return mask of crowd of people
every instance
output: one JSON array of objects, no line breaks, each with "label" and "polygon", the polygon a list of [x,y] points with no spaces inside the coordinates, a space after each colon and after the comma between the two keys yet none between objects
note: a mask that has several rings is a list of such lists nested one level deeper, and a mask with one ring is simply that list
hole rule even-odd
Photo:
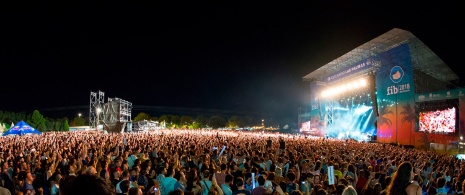
[{"label": "crowd of people", "polygon": [[91,131],[69,132],[47,132],[39,135],[7,136],[0,137],[0,157],[1,171],[0,194],[70,195],[86,195],[127,194],[150,195],[300,195],[376,195],[462,194],[462,184],[465,179],[464,161],[452,155],[440,154],[388,144],[359,142],[351,140],[340,140],[299,135],[261,132],[204,130],[159,130],[150,132],[106,133]]}]

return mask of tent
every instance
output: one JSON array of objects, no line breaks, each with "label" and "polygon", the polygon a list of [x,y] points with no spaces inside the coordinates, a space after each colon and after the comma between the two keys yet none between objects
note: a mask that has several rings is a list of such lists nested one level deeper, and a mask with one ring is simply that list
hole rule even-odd
[{"label": "tent", "polygon": [[13,126],[7,131],[3,133],[3,136],[8,135],[18,135],[33,134],[41,134],[41,132],[30,126],[30,125],[23,121],[20,121]]}]

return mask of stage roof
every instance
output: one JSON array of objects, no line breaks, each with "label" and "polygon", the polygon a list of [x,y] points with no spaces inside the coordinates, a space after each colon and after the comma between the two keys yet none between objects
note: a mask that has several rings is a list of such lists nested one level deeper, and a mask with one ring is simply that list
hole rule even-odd
[{"label": "stage roof", "polygon": [[[460,78],[451,70],[447,64],[442,60],[420,40],[411,33],[411,32],[397,28],[391,30],[354,49],[346,54],[334,60],[323,66],[303,77],[303,81],[317,81],[324,82],[324,78],[329,75],[333,74],[362,60],[378,54],[405,43],[408,43],[410,49],[412,61],[412,67],[414,71],[419,71],[436,79],[442,82],[449,83]],[[373,72],[374,71],[379,68],[375,64]],[[358,75],[367,74],[367,72],[362,72]]]}]

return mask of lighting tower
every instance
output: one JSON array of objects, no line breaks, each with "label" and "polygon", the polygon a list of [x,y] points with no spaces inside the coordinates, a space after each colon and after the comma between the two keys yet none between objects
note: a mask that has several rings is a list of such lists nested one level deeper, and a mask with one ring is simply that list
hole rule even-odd
[{"label": "lighting tower", "polygon": [[99,90],[97,94],[97,92],[92,92],[91,90],[90,96],[90,100],[89,119],[89,126],[95,128],[97,128],[99,123],[98,121],[102,112],[98,112],[98,109],[102,109],[104,104],[104,97],[105,93]]}]

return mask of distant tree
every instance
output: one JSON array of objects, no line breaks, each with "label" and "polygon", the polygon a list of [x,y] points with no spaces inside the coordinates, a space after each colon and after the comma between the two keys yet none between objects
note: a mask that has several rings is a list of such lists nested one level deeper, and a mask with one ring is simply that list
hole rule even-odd
[{"label": "distant tree", "polygon": [[250,116],[246,116],[244,117],[243,118],[243,122],[239,122],[241,123],[240,126],[241,127],[248,127],[256,125],[254,123],[254,117]]},{"label": "distant tree", "polygon": [[146,120],[150,120],[151,118],[151,116],[149,114],[142,112],[138,114],[133,120],[134,122]]},{"label": "distant tree", "polygon": [[176,115],[170,115],[172,125],[176,127],[179,127],[180,125],[180,117]]},{"label": "distant tree", "polygon": [[227,126],[233,128],[239,127],[239,126],[241,122],[241,118],[243,118],[235,115],[232,116],[228,119]]},{"label": "distant tree", "polygon": [[160,124],[164,122],[167,124],[168,124],[172,121],[170,121],[170,117],[167,115],[163,115],[158,118],[158,119],[160,123]]},{"label": "distant tree", "polygon": [[38,110],[34,110],[31,119],[31,126],[32,126],[36,129],[42,132],[47,130],[45,123],[46,120],[45,119],[40,113]]},{"label": "distant tree", "polygon": [[208,118],[202,115],[201,115],[197,116],[197,117],[195,121],[195,127],[193,128],[203,128],[207,126],[208,122]]},{"label": "distant tree", "polygon": [[84,118],[80,117],[75,117],[73,120],[72,126],[85,126],[85,124],[86,122]]},{"label": "distant tree", "polygon": [[221,127],[225,127],[226,125],[226,121],[223,117],[219,116],[213,116],[209,118],[208,125],[209,126],[214,129],[220,128]]},{"label": "distant tree", "polygon": [[46,129],[46,131],[53,131],[54,129],[54,124],[53,119],[47,118],[46,119],[45,123]]},{"label": "distant tree", "polygon": [[10,121],[10,122],[15,124],[20,121],[22,120],[27,121],[27,115],[24,113],[18,113],[10,112],[8,113]]},{"label": "distant tree", "polygon": [[192,117],[190,116],[181,116],[180,121],[181,127],[182,125],[185,129],[186,128],[192,125],[194,121]]},{"label": "distant tree", "polygon": [[7,123],[5,124],[9,124],[13,121],[10,120],[10,116],[9,112],[8,112],[1,110],[0,111],[0,122]]},{"label": "distant tree", "polygon": [[56,120],[54,123],[54,125],[53,130],[56,131],[61,131],[62,124],[61,120]]},{"label": "distant tree", "polygon": [[69,126],[68,121],[66,118],[63,123],[62,131],[69,131]]}]

